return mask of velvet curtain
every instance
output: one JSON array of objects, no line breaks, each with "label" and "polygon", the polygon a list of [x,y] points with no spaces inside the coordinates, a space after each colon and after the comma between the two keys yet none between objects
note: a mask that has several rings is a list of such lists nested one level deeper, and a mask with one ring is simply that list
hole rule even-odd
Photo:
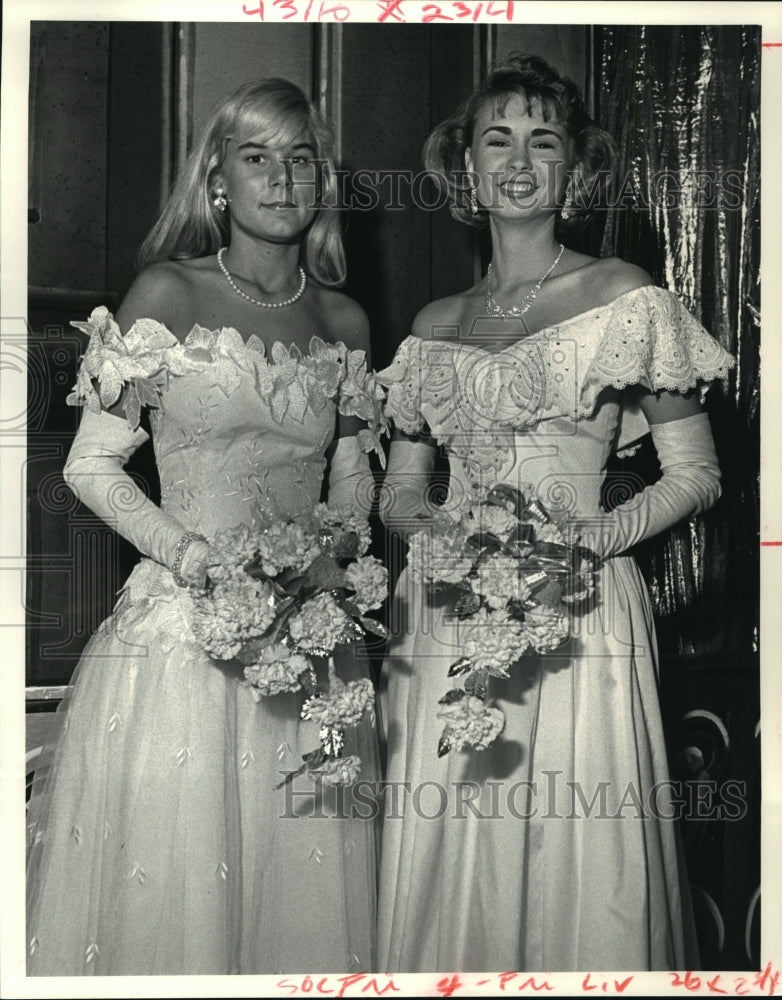
[{"label": "velvet curtain", "polygon": [[[612,205],[605,220],[602,254],[615,255],[646,268],[657,283],[676,292],[718,341],[738,359],[730,380],[711,389],[707,401],[723,474],[723,496],[713,510],[646,546],[639,556],[653,596],[662,651],[671,654],[714,653],[757,653],[759,583],[759,105],[761,38],[760,26],[637,26],[599,27],[595,33],[595,98],[598,121],[618,142],[620,157]],[[655,475],[648,452],[635,459]]]}]

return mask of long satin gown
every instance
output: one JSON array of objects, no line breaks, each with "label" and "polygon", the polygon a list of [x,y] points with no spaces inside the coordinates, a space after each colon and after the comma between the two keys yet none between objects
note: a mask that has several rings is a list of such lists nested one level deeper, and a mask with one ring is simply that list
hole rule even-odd
[{"label": "long satin gown", "polygon": [[[289,693],[254,701],[238,664],[215,663],[197,646],[190,628],[191,601],[164,566],[145,558],[134,569],[113,612],[87,644],[59,714],[58,736],[39,770],[29,810],[28,912],[28,975],[99,975],[281,973],[304,969],[343,972],[374,968],[377,824],[358,817],[326,787],[320,797],[312,777],[305,775],[277,790],[283,772],[297,769],[302,755],[318,746],[318,725],[300,718],[301,696]],[[236,331],[194,329],[182,345],[161,324],[142,320],[120,346],[107,333],[112,317],[99,309],[84,326],[101,360],[163,384],[160,409],[153,412],[152,429],[164,511],[207,538],[223,527],[254,523],[258,510],[270,501],[289,517],[318,503],[349,351],[317,341],[315,353],[303,355],[276,344],[267,357],[257,337],[246,345]],[[369,718],[347,732],[345,751],[362,757],[362,779],[378,779],[377,727]],[[344,681],[368,675],[368,660],[344,646],[336,667]]]},{"label": "long satin gown", "polygon": [[[446,609],[444,596],[432,597],[404,569],[396,586],[392,640],[384,667],[387,696],[388,783],[398,786],[385,809],[379,903],[379,967],[387,971],[654,970],[698,967],[688,891],[675,829],[675,792],[670,787],[658,696],[658,666],[653,619],[647,589],[631,554],[608,559],[599,573],[595,606],[574,622],[574,636],[553,654],[526,657],[508,680],[490,679],[489,693],[506,714],[505,730],[488,750],[450,753],[438,760],[438,699],[461,678],[447,679],[448,667],[461,656],[460,624]],[[585,518],[598,513],[608,455],[638,441],[648,430],[631,387],[684,390],[725,375],[734,361],[668,291],[648,286],[525,338],[497,353],[458,341],[405,339],[390,367],[378,375],[388,388],[387,415],[408,435],[427,427],[450,456],[450,479],[446,507],[459,508],[497,483],[534,487],[549,511]]]}]

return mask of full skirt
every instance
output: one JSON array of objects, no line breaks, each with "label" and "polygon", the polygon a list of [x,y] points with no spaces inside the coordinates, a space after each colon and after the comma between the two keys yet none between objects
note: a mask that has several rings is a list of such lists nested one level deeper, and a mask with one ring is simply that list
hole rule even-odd
[{"label": "full skirt", "polygon": [[554,653],[523,658],[507,680],[491,678],[489,692],[507,718],[503,732],[488,749],[448,753],[438,760],[438,699],[460,679],[448,680],[448,667],[461,656],[461,627],[446,607],[446,596],[428,596],[404,570],[396,587],[394,638],[385,666],[388,766],[379,899],[379,967],[388,972],[648,970],[697,968],[697,950],[676,822],[676,796],[670,783],[658,699],[654,629],[647,591],[633,559],[622,557],[608,561],[600,572],[596,604],[576,621],[573,638]]},{"label": "full skirt", "polygon": [[[177,597],[156,584],[160,568],[144,560],[131,577],[129,592],[88,644],[58,715],[58,736],[37,771],[29,810],[28,917],[28,975],[94,975],[284,973],[299,970],[342,972],[373,969],[375,962],[376,826],[371,809],[355,810],[343,790],[321,787],[307,774],[276,788],[301,762],[301,755],[318,747],[318,726],[300,719],[301,695],[286,694],[254,701],[237,664],[212,662],[189,638]],[[376,780],[378,761],[374,719],[347,731],[345,751],[362,757],[362,779]],[[336,669],[344,681],[367,675],[367,659],[352,647],[343,647]]]}]

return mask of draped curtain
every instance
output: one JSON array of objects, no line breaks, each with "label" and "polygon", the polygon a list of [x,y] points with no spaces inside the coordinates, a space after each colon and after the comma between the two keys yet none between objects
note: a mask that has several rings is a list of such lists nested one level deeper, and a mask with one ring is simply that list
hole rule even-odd
[{"label": "draped curtain", "polygon": [[[759,383],[760,293],[759,119],[761,35],[759,26],[607,26],[594,30],[595,108],[598,121],[619,143],[619,164],[612,206],[604,218],[601,251],[644,266],[656,283],[677,293],[688,308],[738,361],[727,382],[713,385],[706,399],[722,472],[723,496],[713,509],[638,548],[637,554],[652,595],[661,655],[661,691],[672,775],[694,794],[707,783],[718,789],[733,781],[742,791],[742,814],[733,820],[687,812],[680,823],[696,915],[703,968],[758,968],[760,943],[759,604]],[[651,444],[623,464],[617,459],[608,476],[620,484],[628,472],[650,483],[660,472]]]},{"label": "draped curtain", "polygon": [[677,293],[715,338],[738,359],[729,380],[710,389],[707,401],[723,475],[723,496],[715,509],[646,546],[639,556],[653,596],[663,653],[757,652],[759,577],[759,104],[761,35],[759,26],[607,26],[595,30],[596,110],[600,124],[618,141],[620,155],[614,197],[605,225],[602,252],[644,266],[657,283]]}]

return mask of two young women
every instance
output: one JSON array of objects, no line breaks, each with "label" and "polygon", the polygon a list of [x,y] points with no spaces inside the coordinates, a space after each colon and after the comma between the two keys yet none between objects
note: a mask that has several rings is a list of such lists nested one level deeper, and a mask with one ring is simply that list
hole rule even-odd
[{"label": "two young women", "polygon": [[[446,448],[450,464],[449,508],[476,501],[497,483],[532,484],[545,502],[567,514],[602,557],[597,602],[559,656],[530,659],[494,692],[508,720],[500,740],[480,754],[436,756],[437,698],[460,641],[459,628],[404,572],[398,583],[386,667],[388,780],[441,785],[450,802],[438,815],[408,808],[384,824],[376,934],[374,832],[361,820],[284,819],[274,784],[279,769],[313,745],[318,735],[287,695],[255,703],[230,669],[210,661],[188,634],[186,585],[205,582],[214,531],[254,520],[254,509],[273,503],[288,516],[316,503],[329,457],[331,502],[351,503],[368,469],[349,399],[334,386],[325,410],[310,404],[322,392],[307,361],[311,337],[368,352],[367,318],[356,304],[334,290],[345,274],[335,214],[311,207],[315,159],[327,199],[333,179],[327,133],[317,114],[291,84],[271,80],[243,87],[217,108],[168,207],[145,244],[143,269],[115,317],[94,313],[90,324],[115,346],[78,383],[86,408],[65,472],[69,483],[144,554],[115,611],[84,650],[48,778],[32,803],[28,933],[30,975],[322,971],[650,969],[694,967],[696,953],[685,881],[672,820],[570,818],[574,782],[589,799],[602,782],[618,803],[629,785],[643,797],[668,776],[656,688],[655,639],[648,596],[628,548],[716,501],[720,474],[696,388],[725,373],[732,361],[671,295],[631,264],[585,257],[559,244],[560,216],[580,212],[577,183],[607,166],[611,143],[590,121],[574,86],[538,59],[500,67],[428,141],[427,164],[447,176],[472,173],[475,187],[454,211],[461,220],[490,226],[492,269],[474,288],[424,308],[382,379],[395,430],[380,507],[390,530],[405,533],[431,515],[425,493],[437,446]],[[661,480],[609,514],[599,506],[607,456],[651,431],[663,468]],[[161,479],[161,507],[147,501],[123,472],[124,462],[149,437],[125,402],[137,374],[161,375],[167,384],[149,420]],[[374,734],[367,723],[351,736],[368,778],[378,776]],[[466,780],[480,789],[479,808],[454,819],[453,800]],[[254,333],[275,357],[261,378],[245,344]],[[525,804],[524,820],[509,792],[523,782],[549,799]],[[362,662],[349,656],[337,665],[344,679],[360,675]],[[278,403],[304,390],[304,413]],[[108,362],[123,373],[122,396],[115,393]],[[443,323],[460,334],[447,342],[436,339]]]}]

